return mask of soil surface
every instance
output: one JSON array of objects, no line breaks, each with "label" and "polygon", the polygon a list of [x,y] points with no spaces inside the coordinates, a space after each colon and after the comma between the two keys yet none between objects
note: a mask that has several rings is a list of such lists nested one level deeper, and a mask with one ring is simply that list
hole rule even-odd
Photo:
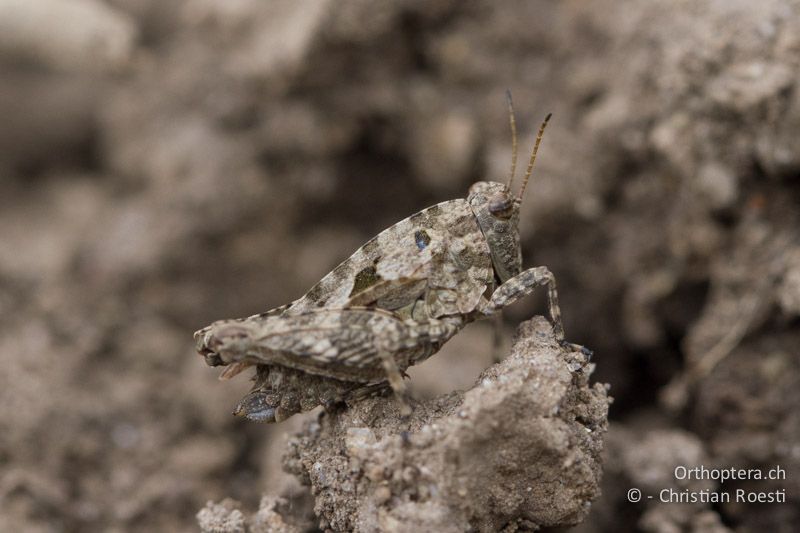
[{"label": "soil surface", "polygon": [[[0,0],[0,451],[0,531],[221,531],[528,530],[540,527],[582,531],[712,532],[793,531],[800,520],[800,117],[800,3],[792,0],[532,1],[194,0],[38,0]],[[399,420],[392,397],[379,397],[267,426],[248,422],[229,414],[250,385],[243,377],[222,384],[194,351],[192,332],[218,319],[248,316],[291,301],[378,231],[433,203],[465,196],[471,182],[507,179],[511,156],[505,89],[514,93],[522,169],[542,117],[553,111],[522,211],[521,232],[525,266],[547,265],[556,276],[568,340],[590,347],[596,355],[585,369],[549,341],[543,298],[524,299],[505,312],[504,361],[492,367],[492,330],[484,322],[470,325],[427,362],[409,371],[416,409],[410,420]],[[663,491],[785,492],[786,503],[660,503]],[[676,466],[786,471],[781,480],[677,480]],[[655,499],[628,502],[632,487]]]}]

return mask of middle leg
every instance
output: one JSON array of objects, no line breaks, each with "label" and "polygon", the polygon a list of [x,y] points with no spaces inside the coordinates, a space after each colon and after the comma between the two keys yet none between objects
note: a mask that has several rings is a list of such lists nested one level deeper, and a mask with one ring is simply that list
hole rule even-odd
[{"label": "middle leg", "polygon": [[409,402],[408,390],[403,380],[403,376],[399,368],[392,352],[385,349],[379,349],[378,353],[389,384],[394,393],[399,404],[401,416],[406,417],[410,416],[412,412]]}]

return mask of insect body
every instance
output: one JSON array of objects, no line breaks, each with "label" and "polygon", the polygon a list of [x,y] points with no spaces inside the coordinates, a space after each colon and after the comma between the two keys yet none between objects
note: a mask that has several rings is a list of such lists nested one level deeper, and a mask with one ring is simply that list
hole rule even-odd
[{"label": "insect body", "polygon": [[[394,390],[404,390],[400,371],[427,358],[464,326],[463,317],[459,315],[419,322],[409,319],[403,320],[397,314],[377,308],[354,307],[342,309],[321,308],[296,315],[276,315],[242,320],[220,321],[211,326],[199,339],[198,347],[206,357],[214,359],[211,364],[232,364],[233,372],[252,363],[258,364],[255,387],[239,404],[235,412],[259,421],[280,421],[295,413],[345,398],[372,385],[381,385],[388,378]],[[269,360],[269,365],[259,364]]]},{"label": "insect body", "polygon": [[523,270],[518,224],[523,196],[548,117],[540,128],[520,192],[515,196],[511,190],[516,162],[516,130],[510,96],[509,105],[513,141],[511,177],[508,184],[487,181],[477,182],[470,189],[467,198],[444,202],[418,212],[381,232],[314,285],[305,295],[290,304],[246,319],[217,322],[195,333],[198,350],[210,365],[230,365],[223,376],[233,375],[250,365],[258,365],[255,388],[237,406],[237,413],[259,421],[279,421],[297,412],[334,401],[387,381],[398,394],[405,391],[401,372],[431,355],[468,322],[498,314],[506,306],[544,285],[548,288],[549,310],[557,340],[565,342],[554,278],[546,266]]}]

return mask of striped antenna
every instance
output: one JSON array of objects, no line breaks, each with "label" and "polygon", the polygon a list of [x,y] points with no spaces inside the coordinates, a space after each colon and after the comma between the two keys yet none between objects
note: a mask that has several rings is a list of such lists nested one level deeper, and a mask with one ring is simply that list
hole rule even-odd
[{"label": "striped antenna", "polygon": [[521,189],[518,198],[521,202],[523,198],[529,179],[532,173],[533,166],[535,161],[539,146],[543,136],[544,131],[553,113],[548,113],[540,127],[526,171]]},{"label": "striped antenna", "polygon": [[512,137],[512,156],[510,174],[508,182],[508,188],[510,190],[514,180],[517,162],[517,137],[516,124],[512,98],[510,90],[507,88],[506,93],[509,115],[509,119]]}]

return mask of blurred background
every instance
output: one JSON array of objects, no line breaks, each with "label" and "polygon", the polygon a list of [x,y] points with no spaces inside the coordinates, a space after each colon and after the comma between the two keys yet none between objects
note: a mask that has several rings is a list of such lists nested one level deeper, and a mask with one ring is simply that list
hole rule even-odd
[{"label": "blurred background", "polygon": [[[285,436],[297,428],[301,417],[273,427],[248,423],[230,416],[233,404],[250,387],[245,377],[223,384],[193,351],[192,332],[216,319],[246,316],[291,301],[378,231],[432,203],[465,196],[470,183],[482,179],[506,180],[511,154],[504,90],[514,92],[522,167],[542,117],[553,111],[524,207],[521,225],[526,266],[547,265],[556,275],[568,339],[594,349],[597,380],[611,384],[611,416],[603,494],[580,531],[793,531],[800,518],[800,122],[800,4],[789,0],[616,1],[294,0],[0,0],[0,455],[0,531],[194,531],[196,513],[207,501],[231,497],[254,510],[262,493],[285,494],[302,505],[304,490],[279,467]],[[723,489],[787,490],[786,504],[630,504],[624,497],[630,486],[652,491],[698,486],[674,480],[675,465],[742,468],[783,466],[787,480],[726,483]],[[466,387],[490,361],[491,330],[475,323],[412,375],[418,395]],[[542,298],[518,303],[506,315],[506,343],[521,320],[544,311]]]}]

